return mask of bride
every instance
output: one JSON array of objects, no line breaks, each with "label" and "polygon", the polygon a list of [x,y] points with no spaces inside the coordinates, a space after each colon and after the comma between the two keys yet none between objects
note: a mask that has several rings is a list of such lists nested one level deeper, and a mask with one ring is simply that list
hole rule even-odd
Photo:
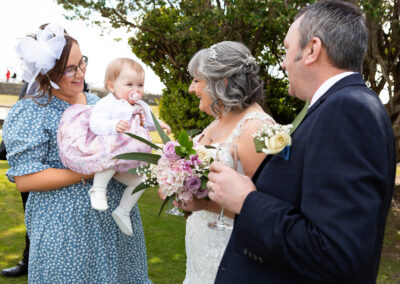
[{"label": "bride", "polygon": [[[265,154],[256,153],[252,135],[257,131],[259,126],[266,123],[273,124],[274,120],[264,112],[258,102],[263,97],[263,84],[257,75],[259,68],[247,47],[238,42],[226,41],[214,45],[207,49],[202,49],[194,55],[189,64],[188,69],[193,79],[188,91],[195,94],[200,100],[199,109],[217,118],[199,135],[194,139],[204,145],[212,145],[216,146],[220,143],[235,143],[238,147],[238,171],[250,177],[254,174],[257,168],[264,158]],[[219,231],[208,228],[208,223],[217,220],[220,208],[216,203],[202,199],[196,199],[185,204],[178,204],[183,210],[194,212],[187,218],[185,242],[187,258],[185,284],[200,284],[214,283],[218,267],[230,237],[231,231]],[[233,224],[234,214],[230,212],[225,212],[225,220]]]}]

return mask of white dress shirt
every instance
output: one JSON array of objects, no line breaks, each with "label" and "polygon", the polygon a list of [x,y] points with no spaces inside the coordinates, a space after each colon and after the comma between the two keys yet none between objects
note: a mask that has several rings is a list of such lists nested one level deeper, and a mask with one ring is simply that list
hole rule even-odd
[{"label": "white dress shirt", "polygon": [[[106,96],[98,101],[93,108],[91,114],[89,124],[91,131],[98,135],[113,135],[117,134],[116,127],[119,121],[123,120],[128,121],[130,120],[133,114],[133,106],[127,101],[123,99],[118,99],[111,93]],[[144,101],[140,101],[136,103],[143,107],[146,117],[147,123],[149,127],[149,130],[155,129],[153,121],[151,118],[150,108]]]},{"label": "white dress shirt", "polygon": [[330,78],[323,83],[317,90],[314,94],[312,98],[308,108],[310,108],[314,103],[318,101],[318,99],[322,97],[332,86],[340,80],[347,76],[352,75],[350,74],[354,74],[357,72],[344,72]]}]

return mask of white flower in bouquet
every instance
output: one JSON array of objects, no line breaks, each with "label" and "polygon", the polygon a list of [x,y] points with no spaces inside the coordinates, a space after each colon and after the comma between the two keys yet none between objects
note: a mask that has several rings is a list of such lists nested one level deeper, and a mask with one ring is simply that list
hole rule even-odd
[{"label": "white flower in bouquet", "polygon": [[212,157],[212,155],[211,151],[204,146],[199,144],[194,148],[198,155],[198,159],[201,160],[200,166],[203,167],[205,167],[209,165]]}]

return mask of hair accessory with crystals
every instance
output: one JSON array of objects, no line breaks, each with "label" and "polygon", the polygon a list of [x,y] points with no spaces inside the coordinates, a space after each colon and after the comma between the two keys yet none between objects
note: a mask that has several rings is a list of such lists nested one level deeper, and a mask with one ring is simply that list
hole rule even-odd
[{"label": "hair accessory with crystals", "polygon": [[241,60],[243,61],[242,62],[247,66],[251,64],[255,64],[256,62],[255,58],[252,56],[248,54],[246,54],[246,58]]},{"label": "hair accessory with crystals", "polygon": [[[55,66],[56,60],[60,58],[66,42],[64,35],[64,28],[56,24],[48,24],[43,30],[39,29],[36,34],[36,38],[29,36],[25,37],[18,42],[16,46],[16,51],[18,55],[22,60],[22,71],[23,69],[22,79],[29,83],[27,90],[29,90],[39,73],[45,74]],[[54,88],[59,88],[56,83],[52,82],[49,77],[51,86]]]},{"label": "hair accessory with crystals", "polygon": [[215,44],[211,46],[210,45],[209,52],[209,58],[214,61],[218,60],[217,59],[217,53],[215,49],[216,45]]}]

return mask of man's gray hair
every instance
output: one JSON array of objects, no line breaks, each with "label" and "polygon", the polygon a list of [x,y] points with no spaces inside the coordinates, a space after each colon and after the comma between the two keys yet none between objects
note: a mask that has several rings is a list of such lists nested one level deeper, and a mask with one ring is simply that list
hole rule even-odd
[{"label": "man's gray hair", "polygon": [[211,110],[214,115],[220,115],[221,111],[220,104],[222,104],[224,112],[244,109],[255,102],[261,101],[263,96],[263,82],[259,79],[258,74],[259,68],[255,60],[252,56],[248,48],[242,43],[230,41],[224,41],[213,45],[209,48],[203,49],[197,52],[190,61],[188,67],[188,71],[193,78],[206,80],[207,85],[205,89],[209,94],[213,102],[211,106]]},{"label": "man's gray hair", "polygon": [[347,2],[341,1],[330,0],[316,2],[300,10],[296,16],[296,20],[301,17],[299,28],[300,36],[300,48],[303,50],[312,37],[318,37],[326,49],[329,60],[333,66],[345,70],[349,70],[362,73],[363,60],[367,50],[368,36],[368,32],[362,11],[357,7]]}]

